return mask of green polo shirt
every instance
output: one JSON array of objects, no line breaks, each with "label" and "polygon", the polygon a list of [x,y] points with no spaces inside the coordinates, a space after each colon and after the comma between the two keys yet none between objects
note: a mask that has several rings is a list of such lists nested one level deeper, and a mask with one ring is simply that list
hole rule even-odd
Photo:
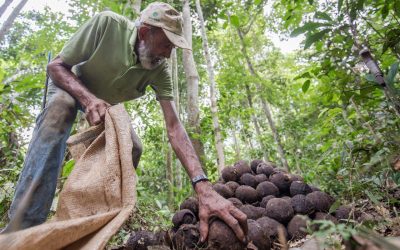
[{"label": "green polo shirt", "polygon": [[137,30],[133,22],[126,18],[110,11],[105,11],[96,15],[84,24],[72,37],[65,45],[60,54],[61,59],[68,65],[75,65],[73,71],[82,81],[85,86],[96,96],[112,104],[130,100],[137,98],[145,94],[146,87],[150,85],[156,92],[157,99],[169,100],[173,99],[171,79],[167,63],[163,63],[153,70],[144,69],[137,61],[137,57],[134,51],[134,46],[137,35]]}]

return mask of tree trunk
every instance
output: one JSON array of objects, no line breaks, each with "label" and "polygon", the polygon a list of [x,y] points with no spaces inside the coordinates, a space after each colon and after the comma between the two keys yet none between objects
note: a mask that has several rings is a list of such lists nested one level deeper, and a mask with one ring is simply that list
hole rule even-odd
[{"label": "tree trunk", "polygon": [[[274,139],[277,145],[278,153],[279,154],[282,165],[285,170],[289,171],[289,167],[288,164],[283,147],[281,143],[280,137],[278,132],[277,132],[275,124],[272,118],[272,117],[269,106],[266,101],[261,95],[260,97],[265,114],[266,114],[269,125],[273,134]],[[237,30],[240,40],[242,48],[242,51],[247,63],[247,65],[252,76],[258,77],[258,75],[255,70],[251,61],[247,53],[242,32],[238,27]],[[258,82],[256,85],[259,93],[262,93],[262,89],[260,84]]]},{"label": "tree trunk", "polygon": [[[192,50],[183,50],[183,64],[186,77],[187,85],[188,125],[189,129],[188,130],[190,139],[197,154],[203,166],[204,166],[205,158],[204,147],[200,139],[201,132],[200,127],[199,109],[198,102],[198,93],[199,77],[194,60]],[[184,32],[185,38],[191,48],[192,42],[192,26],[191,22],[189,0],[183,0],[183,12]]]},{"label": "tree trunk", "polygon": [[[174,49],[171,54],[171,75],[173,84],[173,88],[174,100],[176,109],[178,116],[179,118],[180,116],[180,99],[179,92],[178,77],[178,73],[177,56],[176,49]],[[183,185],[182,184],[182,167],[181,163],[178,158],[175,157],[175,182],[177,189],[181,190]]]},{"label": "tree trunk", "polygon": [[[256,131],[257,139],[263,152],[264,159],[265,161],[269,161],[269,158],[266,145],[264,144],[262,140],[262,136],[257,117],[253,114],[251,115],[251,119],[254,124],[255,129]],[[252,94],[250,90],[250,88],[248,84],[245,84],[246,90],[246,94],[248,102],[249,107],[254,110],[252,99]]]},{"label": "tree trunk", "polygon": [[168,206],[170,209],[174,209],[174,195],[173,186],[174,182],[173,173],[173,165],[172,167],[173,159],[173,151],[169,141],[167,141],[166,160],[166,177],[168,185],[168,196],[167,200],[168,202]]},{"label": "tree trunk", "polygon": [[0,30],[0,42],[3,41],[4,38],[9,29],[11,28],[14,21],[24,6],[26,4],[27,0],[22,0],[14,9],[10,15],[3,24],[3,25]]},{"label": "tree trunk", "polygon": [[9,5],[11,4],[13,0],[5,0],[5,1],[0,7],[0,19],[4,13]]},{"label": "tree trunk", "polygon": [[141,10],[141,0],[129,0],[131,4],[131,8],[132,8],[136,15],[139,15]]},{"label": "tree trunk", "polygon": [[215,145],[217,153],[218,169],[220,174],[225,165],[224,148],[220,128],[218,116],[218,109],[216,97],[215,91],[216,92],[215,86],[214,69],[211,59],[208,46],[208,41],[206,32],[205,27],[203,15],[200,3],[200,0],[196,0],[196,6],[201,28],[201,33],[202,35],[204,56],[205,56],[207,63],[208,77],[209,75],[210,91],[211,113],[213,123],[213,127],[215,139]]},{"label": "tree trunk", "polygon": [[236,162],[239,161],[241,156],[240,155],[240,145],[239,145],[237,137],[236,132],[234,129],[232,132],[234,142],[235,152],[235,160]]},{"label": "tree trunk", "polygon": [[[270,127],[273,134],[274,139],[277,144],[278,153],[279,153],[281,160],[283,166],[285,170],[289,171],[289,168],[287,160],[285,156],[285,152],[284,152],[283,148],[278,131],[277,131],[274,120],[273,120],[271,112],[268,104],[265,100],[264,98],[260,98],[262,103],[263,109],[267,117],[268,122]],[[260,89],[259,87],[259,91],[263,91]]]}]

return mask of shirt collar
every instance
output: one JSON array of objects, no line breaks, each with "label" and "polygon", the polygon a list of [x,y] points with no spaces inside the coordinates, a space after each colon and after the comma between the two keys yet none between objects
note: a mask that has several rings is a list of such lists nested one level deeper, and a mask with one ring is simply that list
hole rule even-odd
[{"label": "shirt collar", "polygon": [[135,45],[137,38],[137,31],[138,33],[136,26],[135,28],[134,23],[132,23],[132,29],[133,27],[132,31],[133,29],[132,35],[131,35],[129,40],[129,44],[131,48],[133,60],[132,64],[135,65],[137,61],[137,56],[135,52]]}]

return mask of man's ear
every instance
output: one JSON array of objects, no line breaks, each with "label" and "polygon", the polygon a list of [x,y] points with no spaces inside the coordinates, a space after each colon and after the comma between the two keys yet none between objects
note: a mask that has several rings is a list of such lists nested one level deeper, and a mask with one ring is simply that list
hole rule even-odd
[{"label": "man's ear", "polygon": [[146,26],[140,26],[138,30],[139,38],[139,40],[147,40],[147,37],[150,30],[150,28]]}]

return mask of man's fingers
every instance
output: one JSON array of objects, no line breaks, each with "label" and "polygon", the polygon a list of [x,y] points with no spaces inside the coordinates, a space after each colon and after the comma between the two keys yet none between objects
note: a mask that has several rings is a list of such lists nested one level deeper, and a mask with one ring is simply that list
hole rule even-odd
[{"label": "man's fingers", "polygon": [[104,121],[105,116],[107,108],[107,107],[105,104],[103,107],[99,109],[99,113],[101,121]]},{"label": "man's fingers", "polygon": [[238,221],[240,225],[243,230],[245,235],[249,234],[248,233],[247,215],[245,214],[237,208],[235,206],[235,208],[231,210],[231,212],[232,216],[236,218]]},{"label": "man's fingers", "polygon": [[236,235],[238,239],[245,243],[247,243],[247,241],[244,232],[241,227],[241,225],[238,220],[229,213],[227,214],[226,214],[220,219],[222,219],[229,225]]},{"label": "man's fingers", "polygon": [[208,235],[209,226],[208,219],[209,218],[205,219],[200,218],[200,224],[199,228],[200,232],[200,242],[203,243],[206,239]]},{"label": "man's fingers", "polygon": [[92,124],[90,125],[94,126],[92,125],[97,125],[101,123],[101,120],[99,115],[97,111],[94,111],[90,113],[90,115],[91,119],[90,119]]}]

